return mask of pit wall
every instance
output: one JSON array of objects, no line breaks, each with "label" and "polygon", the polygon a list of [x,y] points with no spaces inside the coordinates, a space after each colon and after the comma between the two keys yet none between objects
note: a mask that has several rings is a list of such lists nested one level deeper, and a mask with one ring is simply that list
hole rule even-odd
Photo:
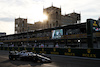
[{"label": "pit wall", "polygon": [[83,57],[96,58],[100,58],[100,49],[79,49],[65,48],[33,48],[19,47],[0,47],[0,50],[4,50],[15,51],[15,50],[20,51],[24,50],[31,51],[35,53],[39,53],[52,54],[61,55],[74,56]]}]

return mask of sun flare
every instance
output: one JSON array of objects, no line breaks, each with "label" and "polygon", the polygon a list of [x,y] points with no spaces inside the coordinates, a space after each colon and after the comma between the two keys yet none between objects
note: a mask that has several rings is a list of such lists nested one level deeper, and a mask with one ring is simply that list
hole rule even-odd
[{"label": "sun flare", "polygon": [[[37,14],[34,14],[34,16],[31,16],[31,19],[30,22],[34,21],[34,22],[38,22],[38,21],[44,22],[45,21],[48,20],[48,16],[46,14],[39,14],[37,15]],[[32,17],[34,17],[32,18]],[[33,18],[34,18],[34,19]],[[33,19],[33,20],[32,20]]]},{"label": "sun flare", "polygon": [[43,15],[43,20],[48,20],[48,16],[44,14]]},{"label": "sun flare", "polygon": [[46,20],[48,20],[48,16],[44,14],[40,17],[40,21],[42,21],[42,22]]}]

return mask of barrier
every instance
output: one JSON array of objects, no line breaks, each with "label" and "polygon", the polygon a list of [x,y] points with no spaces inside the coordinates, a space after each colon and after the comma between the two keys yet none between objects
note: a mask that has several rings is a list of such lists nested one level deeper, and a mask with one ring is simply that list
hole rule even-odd
[{"label": "barrier", "polygon": [[100,49],[79,49],[65,48],[33,48],[19,47],[0,47],[0,50],[10,50],[8,51],[15,50],[21,51],[24,50],[31,51],[35,53],[40,53],[51,54],[62,55],[73,56],[86,57],[96,58],[100,58],[100,52],[99,54],[100,50]]}]

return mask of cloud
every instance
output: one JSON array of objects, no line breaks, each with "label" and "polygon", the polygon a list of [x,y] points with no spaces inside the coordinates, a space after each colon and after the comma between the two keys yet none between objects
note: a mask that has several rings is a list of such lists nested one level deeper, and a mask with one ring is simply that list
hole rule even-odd
[{"label": "cloud", "polygon": [[69,13],[74,11],[80,13],[81,13],[82,18],[82,22],[85,22],[87,18],[93,18],[98,19],[100,10],[99,11],[100,7],[97,6],[100,6],[99,2],[100,4],[100,0],[69,0],[71,1],[67,0],[64,4],[63,2],[62,9],[62,14]]},{"label": "cloud", "polygon": [[10,22],[14,22],[14,19],[12,18],[0,18],[0,21]]},{"label": "cloud", "polygon": [[8,34],[14,34],[14,22],[9,22],[11,23],[5,22],[1,21],[3,22],[0,21],[0,32],[6,32],[8,36]]},{"label": "cloud", "polygon": [[39,0],[38,1],[36,0],[35,1],[31,0],[8,0],[10,1],[6,0],[0,0],[0,32],[7,32],[7,34],[11,34],[14,33],[14,19],[19,17],[19,16],[23,18],[28,18],[28,22],[29,21],[32,23],[35,21],[31,19],[36,19],[34,18],[39,16],[37,15],[41,15],[39,14],[43,12],[40,10],[43,10],[39,8],[43,8],[43,4],[41,7],[42,1],[41,3],[42,0],[41,1]]},{"label": "cloud", "polygon": [[[99,2],[100,4],[100,0],[0,0],[0,30],[2,29],[3,32],[2,26],[6,24],[5,29],[4,31],[8,33],[9,32],[9,34],[12,33],[14,33],[14,19],[19,17],[19,16],[23,18],[28,18],[28,23],[34,23],[32,22],[40,20],[38,18],[41,14],[42,16],[43,10],[43,5],[44,7],[45,8],[50,7],[52,4],[53,2],[53,5],[60,8],[61,5],[62,13],[63,14],[67,13],[66,14],[70,13],[74,11],[80,13],[81,13],[82,18],[81,18],[83,23],[84,22],[85,22],[87,18],[91,18],[98,19],[100,11],[99,9],[100,9],[99,5],[100,6]],[[8,26],[7,25],[8,21],[10,23],[8,24],[9,26],[12,25],[10,29],[10,31],[10,32],[8,31],[6,30],[9,30]]]}]

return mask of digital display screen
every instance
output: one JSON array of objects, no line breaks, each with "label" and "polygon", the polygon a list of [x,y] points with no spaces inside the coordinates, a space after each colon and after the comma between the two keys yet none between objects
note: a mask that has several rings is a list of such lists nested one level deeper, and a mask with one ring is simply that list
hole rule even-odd
[{"label": "digital display screen", "polygon": [[99,25],[98,21],[94,20],[93,23],[93,31],[95,32],[96,31],[100,31]]},{"label": "digital display screen", "polygon": [[93,31],[100,31],[100,28],[93,27]]},{"label": "digital display screen", "polygon": [[63,34],[63,29],[60,29],[56,30],[52,30],[52,39],[56,39],[61,38],[61,37]]},{"label": "digital display screen", "polygon": [[93,21],[93,27],[98,27],[98,22],[97,21]]}]

